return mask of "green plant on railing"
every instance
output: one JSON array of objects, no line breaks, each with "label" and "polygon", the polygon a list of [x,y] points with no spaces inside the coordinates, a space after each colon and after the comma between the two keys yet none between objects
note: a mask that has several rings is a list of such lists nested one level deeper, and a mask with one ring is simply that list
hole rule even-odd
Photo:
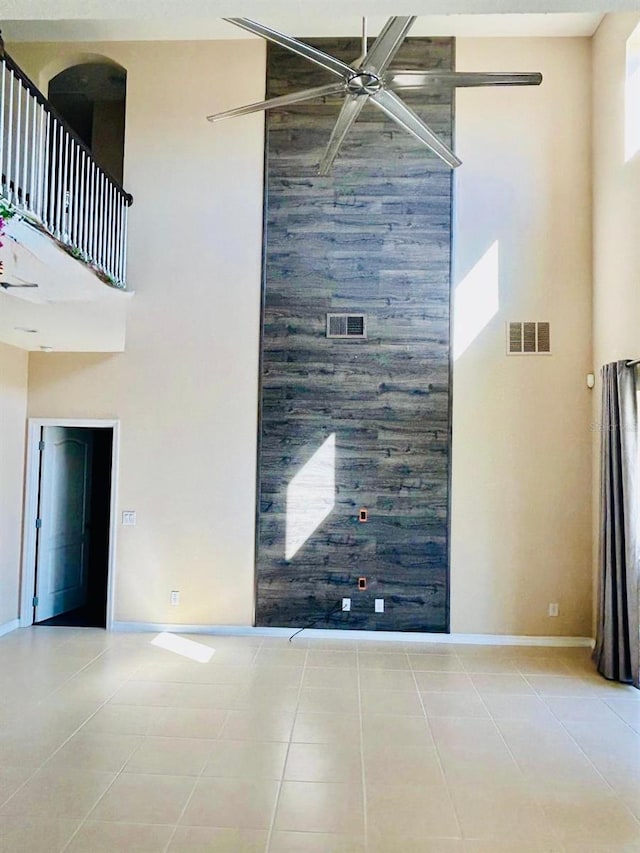
[{"label": "green plant on railing", "polygon": [[[2,238],[5,236],[6,224],[8,220],[12,218],[15,213],[15,211],[10,203],[5,201],[4,199],[0,199],[0,249],[4,244]],[[3,261],[0,259],[0,276],[2,276],[4,269]]]},{"label": "green plant on railing", "polygon": [[12,204],[4,199],[0,199],[0,217],[5,223],[15,215],[16,211]]},{"label": "green plant on railing", "polygon": [[76,247],[71,247],[67,249],[67,250],[72,257],[81,261],[88,264],[90,260],[88,255],[80,249]]}]

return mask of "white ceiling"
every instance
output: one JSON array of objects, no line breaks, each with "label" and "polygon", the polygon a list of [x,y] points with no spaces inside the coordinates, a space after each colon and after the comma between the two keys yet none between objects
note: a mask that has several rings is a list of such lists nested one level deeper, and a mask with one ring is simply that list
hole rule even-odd
[{"label": "white ceiling", "polygon": [[[200,0],[183,0],[173,3],[163,16],[151,11],[152,0],[132,0],[124,10],[121,0],[78,3],[74,0],[52,3],[48,0],[24,2],[4,0],[3,6],[21,11],[21,17],[13,19],[6,12],[2,25],[5,41],[180,40],[236,39],[254,37],[216,16],[215,11],[221,4],[215,0],[207,4],[211,10],[204,16]],[[413,36],[529,36],[551,37],[592,36],[604,15],[596,9],[585,11],[593,4],[589,2],[545,4],[570,8],[579,5],[583,11],[550,13],[546,11],[511,14],[488,12],[501,7],[512,9],[523,4],[515,0],[484,0],[470,4],[467,0],[447,2],[449,14],[426,14],[419,17],[411,32]],[[304,9],[282,0],[271,0],[266,14],[262,1],[243,3],[243,8],[234,0],[227,0],[223,13],[227,15],[239,14],[254,18],[275,28],[298,36],[321,37],[343,35],[360,35],[361,18],[353,0],[323,0],[322,12]],[[406,11],[379,0],[371,0],[367,12],[389,8],[381,14],[367,16],[370,35],[376,34],[385,22],[388,12]],[[415,0],[411,5],[425,8],[442,6],[439,2],[427,3]],[[545,8],[543,0],[528,0],[528,7]],[[453,14],[454,9],[467,10],[472,4],[474,14]],[[165,7],[164,1],[154,5]],[[608,0],[609,4],[620,0]]]}]

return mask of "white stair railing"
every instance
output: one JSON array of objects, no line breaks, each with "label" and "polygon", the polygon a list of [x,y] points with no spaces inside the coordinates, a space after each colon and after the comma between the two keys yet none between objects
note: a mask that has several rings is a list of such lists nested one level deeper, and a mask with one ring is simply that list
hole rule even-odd
[{"label": "white stair railing", "polygon": [[0,195],[16,209],[34,220],[57,240],[69,248],[74,255],[94,267],[116,287],[126,288],[127,216],[133,198],[96,163],[88,147],[59,115],[44,96],[4,50],[0,39]]}]

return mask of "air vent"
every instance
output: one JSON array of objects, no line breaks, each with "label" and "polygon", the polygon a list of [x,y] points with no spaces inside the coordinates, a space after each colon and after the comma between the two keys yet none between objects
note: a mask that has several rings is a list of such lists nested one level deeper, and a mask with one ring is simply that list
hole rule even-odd
[{"label": "air vent", "polygon": [[357,338],[362,339],[366,338],[366,315],[362,314],[330,313],[327,316],[327,338]]},{"label": "air vent", "polygon": [[508,322],[507,327],[507,355],[513,355],[550,354],[550,322]]}]

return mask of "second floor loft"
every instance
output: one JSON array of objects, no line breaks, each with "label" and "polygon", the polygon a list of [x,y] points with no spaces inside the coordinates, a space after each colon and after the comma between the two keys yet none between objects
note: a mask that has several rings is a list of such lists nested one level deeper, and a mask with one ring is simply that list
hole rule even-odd
[{"label": "second floor loft", "polygon": [[[127,218],[132,198],[103,166],[105,158],[113,171],[118,171],[117,160],[97,156],[82,132],[83,117],[62,87],[49,86],[49,98],[44,95],[5,50],[0,39],[0,244],[0,341],[28,349],[54,349],[90,351],[117,351],[123,349],[126,294]],[[106,114],[107,134],[113,135],[113,103]],[[65,111],[74,119],[73,124],[64,115]]]}]

